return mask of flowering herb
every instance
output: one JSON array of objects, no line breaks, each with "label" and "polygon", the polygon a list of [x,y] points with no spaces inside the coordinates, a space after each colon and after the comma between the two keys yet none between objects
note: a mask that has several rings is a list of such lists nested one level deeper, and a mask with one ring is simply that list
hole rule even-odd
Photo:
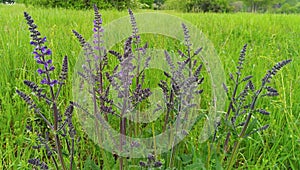
[{"label": "flowering herb", "polygon": [[[35,47],[32,53],[36,62],[41,67],[36,71],[41,77],[40,85],[37,84],[29,80],[25,80],[24,84],[28,86],[36,97],[42,102],[44,100],[47,104],[48,110],[52,111],[53,118],[47,118],[45,113],[42,112],[43,109],[36,102],[31,96],[17,89],[16,92],[30,107],[39,116],[43,119],[47,126],[47,129],[40,128],[41,132],[31,132],[34,133],[38,133],[38,142],[41,143],[33,148],[38,149],[42,146],[44,146],[47,152],[47,154],[52,160],[56,169],[61,169],[66,170],[67,168],[63,154],[63,150],[67,149],[70,154],[70,168],[71,170],[74,162],[74,139],[76,132],[72,122],[73,108],[72,102],[71,101],[64,114],[65,118],[64,121],[57,104],[59,95],[63,85],[64,85],[67,78],[68,70],[68,59],[66,55],[63,60],[61,73],[58,79],[54,79],[51,73],[55,70],[52,59],[49,59],[53,52],[44,44],[48,41],[46,37],[42,37],[40,32],[37,30],[37,26],[31,16],[26,12],[23,13],[29,27],[30,35],[31,39],[30,44]],[[48,169],[48,165],[36,158],[32,158],[27,162],[42,169]],[[63,146],[62,140],[64,139],[68,147],[64,149]],[[49,145],[50,141],[55,141],[55,148]],[[53,154],[56,153],[59,161],[58,162]],[[50,91],[40,87],[41,86],[45,86]],[[59,88],[54,88],[57,84]],[[48,137],[53,135],[53,138]],[[41,134],[47,134],[44,136]]]},{"label": "flowering herb", "polygon": [[[262,79],[260,87],[255,87],[252,81],[252,75],[242,77],[242,72],[246,54],[247,44],[242,48],[238,62],[237,70],[235,76],[232,74],[230,74],[230,78],[234,83],[234,87],[231,95],[230,91],[227,86],[223,84],[224,89],[229,97],[230,101],[225,117],[225,125],[228,125],[226,137],[223,150],[224,150],[225,155],[229,152],[229,147],[231,135],[235,137],[235,140],[231,155],[227,165],[227,169],[231,169],[233,164],[240,144],[242,139],[248,136],[261,131],[265,130],[270,126],[267,124],[262,126],[255,129],[250,127],[251,122],[256,122],[250,120],[254,119],[252,114],[259,113],[264,116],[267,116],[271,113],[261,108],[257,108],[257,101],[263,97],[268,96],[270,97],[279,95],[277,90],[275,88],[268,86],[271,80],[276,74],[280,70],[286,65],[292,61],[291,59],[281,61],[275,65],[272,69],[268,71]],[[244,82],[245,85],[238,94],[238,90]],[[217,129],[220,125],[220,122],[217,122]],[[216,138],[216,131],[213,140],[217,139]],[[226,155],[224,160],[228,160]]]},{"label": "flowering herb", "polygon": [[[29,28],[34,59],[39,67],[36,71],[40,77],[39,84],[29,80],[24,80],[24,84],[33,92],[29,94],[17,89],[16,92],[29,106],[33,110],[37,117],[41,118],[47,127],[34,132],[32,126],[28,125],[25,127],[32,133],[37,133],[37,144],[31,148],[37,150],[44,148],[48,157],[52,160],[54,168],[63,170],[76,168],[74,160],[76,131],[72,121],[74,108],[75,107],[94,119],[95,127],[104,126],[104,132],[96,128],[96,132],[99,142],[102,134],[110,131],[106,129],[108,121],[118,121],[118,127],[121,134],[120,139],[116,140],[110,133],[112,143],[121,153],[128,152],[128,144],[132,148],[144,147],[137,141],[131,141],[127,144],[126,136],[131,135],[130,130],[134,131],[134,136],[142,126],[134,125],[127,117],[129,113],[134,110],[138,117],[140,107],[152,94],[151,90],[144,85],[145,77],[145,71],[148,67],[152,57],[145,58],[149,43],[142,45],[135,17],[132,10],[128,10],[133,34],[125,40],[122,52],[106,49],[104,45],[104,33],[102,17],[97,7],[94,5],[93,37],[92,43],[87,42],[77,31],[72,30],[84,51],[84,59],[83,70],[78,72],[83,90],[85,83],[91,86],[85,96],[91,97],[93,108],[92,114],[84,106],[70,101],[65,110],[60,110],[58,99],[62,88],[65,84],[68,76],[68,56],[63,57],[61,72],[57,80],[53,75],[55,69],[52,58],[52,51],[46,46],[47,38],[42,36],[32,18],[28,13],[24,13]],[[278,63],[264,75],[259,86],[254,85],[252,75],[242,76],[247,48],[247,43],[241,50],[235,74],[230,74],[230,79],[233,83],[233,88],[228,88],[224,82],[223,87],[229,97],[229,104],[224,117],[224,122],[217,121],[213,142],[217,141],[217,133],[220,126],[225,125],[226,136],[223,148],[225,157],[224,161],[228,169],[232,168],[242,139],[266,129],[271,125],[267,124],[256,127],[254,114],[269,116],[270,112],[257,106],[257,101],[264,97],[271,97],[279,95],[278,91],[270,85],[270,80],[286,65],[292,60],[285,60]],[[196,60],[201,51],[201,47],[193,51],[188,27],[182,23],[185,51],[178,50],[178,55],[182,57],[181,61],[173,61],[171,55],[165,50],[165,58],[171,71],[164,73],[166,80],[161,80],[158,85],[162,90],[165,103],[166,111],[161,123],[163,132],[170,129],[172,121],[177,129],[181,129],[181,135],[188,135],[188,127],[193,116],[191,111],[196,104],[194,99],[204,91],[200,87],[205,79],[201,75],[202,65]],[[139,161],[140,168],[160,168],[164,166],[162,161],[157,160],[155,154],[149,154],[146,161]],[[35,157],[28,160],[29,164],[41,169],[53,168],[43,160]],[[176,153],[176,138],[170,140],[171,149],[169,167],[174,167],[174,160]],[[109,70],[108,54],[114,55],[119,61],[113,70]],[[114,158],[119,160],[119,169],[124,169],[126,159],[122,158],[118,153],[113,153]],[[105,157],[106,153],[101,149],[103,157],[103,168],[110,168],[110,160]],[[158,103],[156,111],[163,108]],[[118,98],[111,98],[115,91]],[[47,111],[52,113],[52,118],[44,115],[49,115]],[[45,102],[47,109],[44,108],[41,102]],[[69,167],[65,162],[69,158]],[[230,152],[230,159],[226,158]],[[231,138],[235,139],[232,143]],[[232,150],[230,148],[233,143]]]}]

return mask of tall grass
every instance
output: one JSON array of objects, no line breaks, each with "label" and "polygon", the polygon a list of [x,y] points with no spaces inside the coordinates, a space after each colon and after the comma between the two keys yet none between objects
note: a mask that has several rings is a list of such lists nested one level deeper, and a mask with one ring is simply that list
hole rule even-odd
[{"label": "tall grass", "polygon": [[[263,126],[268,121],[270,128],[262,133],[249,136],[250,140],[247,140],[240,145],[241,150],[238,154],[238,160],[244,164],[239,165],[250,169],[255,168],[267,169],[271,168],[280,169],[299,169],[300,148],[300,101],[300,79],[299,74],[300,20],[298,15],[248,14],[243,13],[237,14],[186,14],[163,11],[183,18],[196,25],[213,43],[221,59],[226,73],[234,72],[241,47],[245,43],[249,44],[247,55],[248,59],[245,63],[244,74],[254,75],[253,83],[258,84],[268,68],[272,67],[278,61],[290,58],[293,59],[293,63],[273,79],[272,84],[278,91],[280,95],[272,100],[265,100],[259,104],[272,113],[268,119],[258,117]],[[65,54],[69,56],[71,71],[74,66],[81,49],[71,30],[74,29],[80,32],[88,38],[92,35],[92,24],[88,24],[93,20],[93,12],[58,9],[37,9],[20,5],[10,6],[0,5],[0,100],[0,156],[2,160],[0,164],[0,169],[32,169],[27,164],[27,160],[35,154],[30,148],[34,143],[26,134],[26,124],[31,114],[25,104],[15,95],[15,89],[22,86],[22,80],[27,79],[34,80],[37,67],[32,58],[28,35],[27,26],[23,18],[23,11],[27,11],[34,17],[41,33],[47,36],[49,48],[53,49],[53,56],[56,62],[60,62]],[[201,158],[204,165],[210,160],[208,152],[213,152],[207,143],[202,144],[197,141],[199,134],[197,124],[186,139],[180,144],[190,152],[185,156],[190,157],[197,163],[197,157]],[[101,162],[101,154],[98,147],[87,138],[84,133],[80,133],[81,139],[76,149],[82,151],[79,155],[82,160],[90,158],[97,163]],[[174,46],[171,39],[145,35],[149,43],[158,46]],[[126,12],[102,11],[104,25],[113,20],[126,15]],[[71,94],[63,94],[71,99]],[[66,88],[71,88],[71,81]],[[79,166],[84,167],[83,163]]]}]

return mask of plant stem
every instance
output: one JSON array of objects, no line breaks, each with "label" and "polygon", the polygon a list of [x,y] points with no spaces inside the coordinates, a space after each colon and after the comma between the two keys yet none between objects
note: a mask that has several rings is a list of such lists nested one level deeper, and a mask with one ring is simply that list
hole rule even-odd
[{"label": "plant stem", "polygon": [[[59,160],[62,166],[62,169],[65,170],[66,170],[66,168],[63,157],[61,148],[62,150],[61,144],[58,133],[58,111],[55,100],[53,103],[54,119],[54,128],[55,138],[56,148],[58,155]],[[52,94],[54,94],[53,92]]]},{"label": "plant stem", "polygon": [[[233,102],[236,95],[239,84],[239,80],[240,74],[237,73],[237,77],[235,83],[235,87],[233,93],[231,97],[230,103],[226,114],[226,119],[224,120],[228,121],[228,118],[233,107]],[[226,154],[228,150],[228,145],[231,135],[230,131],[227,132],[229,133],[227,133],[224,145],[224,153]],[[226,159],[226,156],[225,157]]]},{"label": "plant stem", "polygon": [[[125,115],[127,110],[129,94],[129,90],[127,89],[123,92],[125,93],[124,95],[123,104],[120,117],[120,134],[121,132],[120,141],[120,151],[121,153],[123,149],[122,147],[126,139],[125,140],[126,130],[126,119]],[[123,170],[123,159],[120,155],[120,170]],[[127,76],[126,74],[125,76]]]},{"label": "plant stem", "polygon": [[163,129],[162,131],[164,132],[166,129],[166,128],[169,118],[170,113],[172,108],[170,107],[173,107],[173,91],[171,88],[169,102],[167,104],[167,112],[165,118]]},{"label": "plant stem", "polygon": [[235,141],[234,147],[231,158],[230,159],[229,163],[226,169],[227,170],[228,170],[232,169],[233,163],[234,159],[235,161],[236,154],[238,150],[240,144],[240,140],[239,139],[236,143]]},{"label": "plant stem", "polygon": [[251,119],[253,111],[254,111],[256,102],[266,83],[267,82],[263,82],[260,88],[254,95],[251,103],[249,112],[246,119],[245,123],[241,132],[238,137],[238,141],[236,141],[234,146],[233,150],[229,163],[227,167],[227,170],[231,169],[234,161],[240,144],[242,139],[244,138],[245,134]]}]

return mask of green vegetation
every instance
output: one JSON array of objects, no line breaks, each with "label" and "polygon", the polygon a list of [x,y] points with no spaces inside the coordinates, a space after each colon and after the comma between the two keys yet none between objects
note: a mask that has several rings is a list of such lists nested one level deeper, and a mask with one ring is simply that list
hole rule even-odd
[{"label": "green vegetation", "polygon": [[123,10],[129,8],[134,9],[168,9],[181,11],[186,12],[222,12],[220,13],[229,12],[257,12],[264,13],[262,12],[275,13],[300,13],[300,0],[183,0],[118,0],[57,0],[53,1],[41,0],[2,0],[3,3],[8,2],[13,2],[22,3],[28,5],[40,6],[45,7],[55,7],[71,9],[91,9],[95,3],[101,9],[112,9]]},{"label": "green vegetation", "polygon": [[[265,131],[251,135],[247,139],[240,143],[240,149],[237,154],[237,166],[242,169],[299,169],[300,145],[300,133],[299,98],[300,94],[299,55],[300,21],[298,15],[248,14],[244,13],[234,14],[214,14],[208,13],[194,14],[185,14],[174,12],[168,13],[178,16],[196,25],[212,42],[220,57],[226,73],[235,72],[239,54],[243,44],[248,43],[247,59],[244,64],[245,69],[243,75],[254,75],[253,83],[257,86],[261,83],[261,79],[265,74],[267,69],[271,68],[278,61],[292,58],[293,62],[273,79],[271,83],[278,91],[280,95],[272,99],[267,99],[257,104],[271,112],[268,118],[256,116],[262,125],[269,124],[270,128]],[[0,34],[0,72],[2,76],[0,80],[0,133],[0,156],[3,160],[0,164],[0,169],[33,169],[26,161],[34,156],[44,156],[39,152],[30,148],[35,144],[26,129],[27,123],[34,119],[33,114],[15,92],[16,88],[23,87],[23,79],[35,80],[37,76],[37,66],[33,59],[32,48],[29,44],[29,34],[23,16],[23,11],[29,12],[34,18],[39,27],[39,31],[48,38],[48,46],[52,49],[54,64],[59,66],[65,54],[69,56],[69,65],[71,72],[81,51],[80,46],[70,30],[76,30],[87,38],[92,36],[92,25],[93,15],[92,11],[80,11],[60,9],[40,9],[18,5],[14,6],[0,5],[0,21],[1,25]],[[185,140],[181,142],[175,164],[179,169],[185,166],[190,168],[203,166],[210,170],[211,165],[218,167],[219,158],[212,153],[222,153],[217,149],[213,151],[210,147],[210,141],[203,143],[198,142],[199,132],[196,125]],[[103,160],[103,153],[81,130],[79,122],[76,127],[81,139],[76,145],[75,151],[81,153],[76,158],[79,168],[95,166],[92,162],[100,165]],[[155,37],[150,35],[144,35],[150,44],[161,46],[171,45],[175,40]],[[102,11],[104,25],[120,17],[127,15],[127,12]],[[71,91],[64,91],[65,101],[58,104],[63,108],[72,97]],[[106,153],[107,159],[111,161],[111,168],[116,169],[113,157],[110,153]],[[137,165],[138,161],[126,162],[132,166]],[[70,80],[65,89],[71,89],[72,85]],[[229,87],[234,85],[227,81]],[[36,125],[33,129],[41,128]],[[207,109],[208,105],[202,108]]]},{"label": "green vegetation", "polygon": [[283,13],[300,13],[300,0],[228,0],[189,0],[185,1],[177,0],[166,0],[163,8],[170,9],[175,9],[188,12],[256,12]]}]

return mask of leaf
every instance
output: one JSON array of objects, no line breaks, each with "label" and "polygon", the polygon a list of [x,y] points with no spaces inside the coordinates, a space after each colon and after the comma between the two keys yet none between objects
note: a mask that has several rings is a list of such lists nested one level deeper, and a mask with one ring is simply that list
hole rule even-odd
[{"label": "leaf", "polygon": [[84,170],[98,170],[101,168],[97,166],[94,161],[93,161],[89,158],[85,160],[84,166]]},{"label": "leaf", "polygon": [[198,158],[197,161],[191,164],[184,167],[185,170],[197,170],[201,169],[202,170],[206,170],[205,165],[201,160],[201,159]]},{"label": "leaf", "polygon": [[191,154],[182,154],[181,156],[182,164],[186,165],[190,163],[191,163],[193,155]]}]

